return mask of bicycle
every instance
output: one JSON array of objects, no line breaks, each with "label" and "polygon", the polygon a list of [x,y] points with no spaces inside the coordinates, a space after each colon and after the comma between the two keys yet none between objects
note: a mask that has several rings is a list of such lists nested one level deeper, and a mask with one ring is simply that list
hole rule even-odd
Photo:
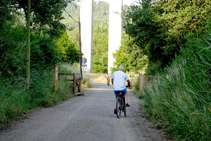
[{"label": "bicycle", "polygon": [[[126,94],[122,93],[124,92],[118,91],[119,96],[116,100],[116,110],[117,118],[120,118],[121,116],[121,112],[124,112],[124,116],[126,117],[126,108],[127,106],[125,104],[125,99],[124,95]],[[127,86],[125,87],[129,87],[131,86]]]},{"label": "bicycle", "polygon": [[107,85],[110,86],[110,80],[111,79],[107,78]]},{"label": "bicycle", "polygon": [[124,93],[120,91],[119,93],[118,91],[119,95],[119,96],[116,101],[116,112],[117,118],[120,118],[121,116],[121,112],[124,112],[124,116],[126,117],[126,111],[125,100]]}]

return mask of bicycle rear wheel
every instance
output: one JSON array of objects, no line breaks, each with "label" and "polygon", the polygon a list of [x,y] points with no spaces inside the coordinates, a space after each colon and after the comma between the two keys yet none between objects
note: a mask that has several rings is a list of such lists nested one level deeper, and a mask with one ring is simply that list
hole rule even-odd
[{"label": "bicycle rear wheel", "polygon": [[126,118],[126,107],[124,105],[124,115]]},{"label": "bicycle rear wheel", "polygon": [[121,107],[120,109],[121,103],[121,99],[118,97],[116,101],[116,106],[117,114],[117,118],[120,118],[121,116]]},{"label": "bicycle rear wheel", "polygon": [[124,115],[126,118],[126,110],[125,101],[125,97],[123,97],[123,105]]}]

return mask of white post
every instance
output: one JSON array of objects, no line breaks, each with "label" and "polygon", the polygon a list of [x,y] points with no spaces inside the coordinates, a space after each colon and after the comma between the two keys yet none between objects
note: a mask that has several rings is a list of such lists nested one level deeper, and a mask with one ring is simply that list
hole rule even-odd
[{"label": "white post", "polygon": [[84,79],[84,72],[85,64],[85,60],[83,56],[83,78],[81,79]]},{"label": "white post", "polygon": [[81,32],[81,38],[82,48],[83,58],[84,56],[87,60],[87,67],[84,67],[85,71],[85,73],[91,73],[92,71],[92,58],[93,40],[93,14],[94,4],[94,0],[81,0],[80,8]]},{"label": "white post", "polygon": [[113,56],[113,52],[114,54],[119,48],[120,45],[121,47],[122,31],[122,10],[123,0],[112,0],[110,1],[109,12],[109,37],[108,54],[108,73],[111,73],[111,71],[110,67],[114,67],[113,63],[115,60]]}]

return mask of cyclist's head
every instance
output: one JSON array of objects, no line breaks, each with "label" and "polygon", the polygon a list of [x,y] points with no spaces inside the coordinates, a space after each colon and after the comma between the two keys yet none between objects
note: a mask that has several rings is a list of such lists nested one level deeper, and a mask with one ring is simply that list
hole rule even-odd
[{"label": "cyclist's head", "polygon": [[124,66],[122,65],[120,65],[118,69],[119,70],[123,71],[124,70]]}]

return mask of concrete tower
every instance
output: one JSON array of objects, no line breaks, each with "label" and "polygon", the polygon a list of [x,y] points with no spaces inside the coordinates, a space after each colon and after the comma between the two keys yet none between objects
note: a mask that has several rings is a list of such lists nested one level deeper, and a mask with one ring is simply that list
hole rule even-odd
[{"label": "concrete tower", "polygon": [[84,54],[83,57],[85,57],[87,61],[86,63],[84,72],[87,73],[91,73],[92,71],[92,59],[93,41],[93,16],[94,4],[94,0],[81,0],[80,9],[81,33],[82,52]]},{"label": "concrete tower", "polygon": [[115,53],[119,48],[120,45],[121,47],[122,31],[122,18],[121,14],[122,12],[123,0],[110,0],[109,13],[109,34],[108,57],[108,73],[112,72],[111,71],[110,67],[114,67],[113,62],[116,60],[113,57],[113,53]]}]

